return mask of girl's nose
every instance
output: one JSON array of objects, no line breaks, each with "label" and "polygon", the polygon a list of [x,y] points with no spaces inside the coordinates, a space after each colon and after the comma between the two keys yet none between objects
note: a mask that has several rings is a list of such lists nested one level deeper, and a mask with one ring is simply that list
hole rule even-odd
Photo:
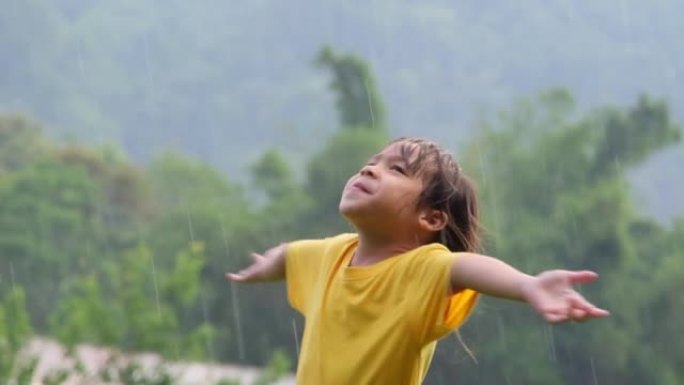
[{"label": "girl's nose", "polygon": [[376,173],[374,169],[375,166],[371,165],[366,165],[360,170],[359,174],[364,176],[375,177],[376,175]]}]

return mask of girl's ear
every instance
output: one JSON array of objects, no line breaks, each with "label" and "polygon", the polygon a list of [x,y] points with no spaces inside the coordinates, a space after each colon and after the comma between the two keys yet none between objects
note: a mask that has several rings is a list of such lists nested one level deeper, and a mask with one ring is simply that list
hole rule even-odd
[{"label": "girl's ear", "polygon": [[426,209],[420,213],[419,222],[420,226],[426,230],[433,232],[441,231],[446,226],[448,222],[448,218],[447,214],[443,211],[434,209]]}]

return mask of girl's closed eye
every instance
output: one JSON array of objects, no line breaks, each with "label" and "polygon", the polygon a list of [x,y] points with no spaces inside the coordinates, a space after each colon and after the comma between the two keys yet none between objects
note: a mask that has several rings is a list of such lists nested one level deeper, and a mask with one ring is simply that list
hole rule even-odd
[{"label": "girl's closed eye", "polygon": [[406,170],[400,165],[395,165],[397,164],[390,166],[390,170],[396,171],[402,174],[402,175],[406,175]]}]

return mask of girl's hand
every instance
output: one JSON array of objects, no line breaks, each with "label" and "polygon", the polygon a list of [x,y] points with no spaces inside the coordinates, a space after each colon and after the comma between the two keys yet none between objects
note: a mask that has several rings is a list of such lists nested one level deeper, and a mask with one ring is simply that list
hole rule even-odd
[{"label": "girl's hand", "polygon": [[227,273],[226,277],[231,280],[244,283],[280,280],[285,278],[285,262],[286,244],[283,244],[270,249],[262,255],[257,253],[251,253],[252,264],[236,273]]},{"label": "girl's hand", "polygon": [[589,271],[577,271],[554,270],[544,272],[527,281],[524,285],[522,290],[525,301],[531,305],[547,322],[556,323],[571,321],[580,322],[595,318],[603,318],[610,314],[607,310],[601,309],[587,301],[583,296],[573,289],[573,285],[588,283],[598,278],[596,273]]}]

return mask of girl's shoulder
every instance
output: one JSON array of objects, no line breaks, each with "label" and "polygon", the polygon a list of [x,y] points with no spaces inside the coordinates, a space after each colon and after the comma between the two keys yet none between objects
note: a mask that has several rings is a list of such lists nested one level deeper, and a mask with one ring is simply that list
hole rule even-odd
[{"label": "girl's shoulder", "polygon": [[353,242],[357,242],[358,240],[358,234],[354,233],[341,233],[328,238],[327,238],[330,242],[337,243],[341,243],[343,244]]},{"label": "girl's shoulder", "polygon": [[354,233],[343,233],[331,236],[319,240],[321,247],[326,254],[331,252],[335,254],[340,252],[342,250],[355,247],[358,243],[358,235]]},{"label": "girl's shoulder", "polygon": [[402,257],[404,268],[415,273],[426,272],[428,275],[430,271],[441,270],[451,265],[457,256],[443,245],[438,243],[431,243],[416,248],[408,252]]}]

